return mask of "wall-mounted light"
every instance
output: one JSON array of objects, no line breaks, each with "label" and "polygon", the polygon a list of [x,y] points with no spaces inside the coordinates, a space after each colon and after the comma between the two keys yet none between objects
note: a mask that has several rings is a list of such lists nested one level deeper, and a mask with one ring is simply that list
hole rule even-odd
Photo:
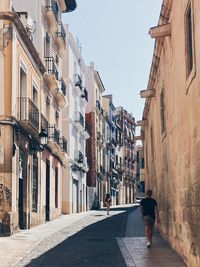
[{"label": "wall-mounted light", "polygon": [[43,145],[46,145],[48,140],[48,134],[47,133],[43,128],[39,134],[40,139],[40,143]]}]

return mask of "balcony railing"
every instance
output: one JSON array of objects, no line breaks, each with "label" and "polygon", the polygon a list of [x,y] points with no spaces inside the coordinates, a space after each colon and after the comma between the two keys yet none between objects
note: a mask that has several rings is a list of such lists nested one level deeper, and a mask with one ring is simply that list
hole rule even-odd
[{"label": "balcony railing", "polygon": [[66,97],[66,85],[62,77],[59,81],[60,83],[60,88],[64,96],[65,95]]},{"label": "balcony railing", "polygon": [[58,71],[56,66],[55,61],[53,57],[45,57],[45,61],[47,73],[50,75],[53,75],[54,76],[57,81],[58,79]]},{"label": "balcony railing", "polygon": [[81,151],[77,150],[75,150],[74,153],[74,160],[78,162],[79,163],[83,163],[84,159],[84,156]]},{"label": "balcony railing", "polygon": [[101,164],[100,166],[100,170],[101,174],[105,175],[105,169]]},{"label": "balcony railing", "polygon": [[63,42],[66,43],[66,32],[64,28],[63,24],[60,20],[58,23],[58,27],[57,36],[58,37],[62,38]]},{"label": "balcony railing", "polygon": [[88,92],[86,88],[83,88],[83,95],[82,93],[81,97],[86,99],[87,103],[88,101]]},{"label": "balcony railing", "polygon": [[80,74],[74,74],[74,85],[80,88],[81,92],[82,90],[82,80],[80,76],[78,75]]},{"label": "balcony railing", "polygon": [[18,100],[18,108],[19,106],[18,113],[18,119],[23,122],[30,125],[31,126],[36,130],[38,131],[39,129],[39,111],[38,109],[33,102],[29,98],[25,97],[19,97]]},{"label": "balcony railing", "polygon": [[50,125],[48,129],[49,136],[48,134],[49,140],[53,140],[59,147],[60,145],[60,131],[57,129],[56,129],[55,125]]},{"label": "balcony railing", "polygon": [[79,123],[84,129],[84,124],[85,124],[83,115],[79,112],[78,112],[76,113],[75,114],[75,118],[74,122],[77,123]]},{"label": "balcony railing", "polygon": [[100,103],[97,99],[96,104],[96,106],[99,111],[100,111],[101,107]]},{"label": "balcony railing", "polygon": [[62,151],[67,153],[67,141],[65,137],[63,135],[60,140],[60,146]]},{"label": "balcony railing", "polygon": [[58,6],[55,0],[46,0],[46,11],[52,11],[55,17],[56,21],[58,21],[58,9],[59,11]]},{"label": "balcony railing", "polygon": [[47,120],[44,116],[45,115],[41,114],[41,130],[44,130],[47,134],[48,132],[48,130],[49,124]]}]

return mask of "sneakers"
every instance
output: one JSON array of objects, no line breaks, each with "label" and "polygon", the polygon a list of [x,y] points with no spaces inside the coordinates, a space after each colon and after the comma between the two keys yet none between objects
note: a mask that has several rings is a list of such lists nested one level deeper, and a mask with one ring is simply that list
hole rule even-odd
[{"label": "sneakers", "polygon": [[151,242],[148,242],[147,244],[147,248],[151,248],[151,244],[152,246]]}]

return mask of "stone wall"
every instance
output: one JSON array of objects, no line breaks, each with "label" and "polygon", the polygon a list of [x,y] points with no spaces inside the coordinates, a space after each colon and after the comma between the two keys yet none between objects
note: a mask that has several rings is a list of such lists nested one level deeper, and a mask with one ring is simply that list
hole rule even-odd
[{"label": "stone wall", "polygon": [[187,60],[186,46],[187,44],[185,24],[185,15],[190,1],[184,0],[182,1],[172,1],[170,21],[172,28],[171,36],[164,38],[163,44],[158,41],[155,50],[161,45],[160,61],[158,67],[155,71],[154,83],[150,82],[148,83],[156,89],[156,96],[148,100],[148,107],[144,113],[144,117],[148,122],[148,126],[143,127],[144,135],[144,146],[145,162],[146,188],[152,188],[154,192],[154,196],[158,199],[161,219],[160,229],[162,234],[179,253],[188,266],[192,267],[196,267],[200,266],[200,171],[200,125],[199,121],[200,115],[200,40],[200,2],[197,0],[191,1],[192,5],[193,25],[193,44],[194,54],[193,69],[188,77],[186,70]]}]

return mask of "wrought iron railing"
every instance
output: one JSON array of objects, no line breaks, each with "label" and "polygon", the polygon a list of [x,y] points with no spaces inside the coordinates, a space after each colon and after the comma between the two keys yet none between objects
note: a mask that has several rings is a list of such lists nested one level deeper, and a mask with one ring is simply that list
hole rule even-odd
[{"label": "wrought iron railing", "polygon": [[76,122],[80,123],[83,128],[84,128],[84,125],[85,123],[83,115],[79,112],[76,112],[75,115],[75,122],[78,123]]},{"label": "wrought iron railing", "polygon": [[84,156],[81,151],[77,150],[75,150],[74,153],[74,160],[78,162],[79,163],[83,163],[84,159]]},{"label": "wrought iron railing", "polygon": [[67,153],[67,141],[65,137],[63,135],[60,140],[60,146],[62,151]]},{"label": "wrought iron railing", "polygon": [[86,88],[84,86],[83,91],[82,98],[85,98],[87,102],[88,100],[88,92]]},{"label": "wrought iron railing", "polygon": [[96,104],[96,106],[99,111],[101,111],[101,106],[99,101],[97,99]]},{"label": "wrought iron railing", "polygon": [[48,132],[48,128],[49,124],[47,120],[44,116],[45,115],[41,114],[41,130],[44,130],[47,134]]},{"label": "wrought iron railing", "polygon": [[56,80],[58,80],[58,75],[59,77],[58,71],[56,66],[55,61],[53,57],[45,57],[46,71],[47,69],[48,74],[53,75],[54,75]]},{"label": "wrought iron railing", "polygon": [[39,129],[39,110],[31,100],[30,98],[24,97],[19,97],[18,100],[18,108],[19,106],[18,113],[18,119],[21,121],[25,121],[38,131]]},{"label": "wrought iron railing", "polygon": [[101,164],[100,166],[100,170],[101,174],[105,175],[105,169]]},{"label": "wrought iron railing", "polygon": [[59,147],[60,145],[60,131],[57,129],[56,129],[55,125],[49,125],[48,131],[49,135],[48,134],[49,140],[53,140]]},{"label": "wrought iron railing", "polygon": [[58,21],[58,11],[59,9],[56,1],[54,0],[46,0],[46,10],[48,11],[52,11],[54,14],[56,21]]},{"label": "wrought iron railing", "polygon": [[62,77],[59,81],[60,81],[60,88],[64,96],[65,95],[66,97],[66,85]]},{"label": "wrought iron railing", "polygon": [[64,28],[63,24],[60,20],[58,23],[58,27],[57,36],[62,38],[64,42],[65,44],[66,42],[66,32]]},{"label": "wrought iron railing", "polygon": [[80,76],[78,75],[80,74],[74,74],[74,85],[79,87],[82,92],[82,80]]}]

